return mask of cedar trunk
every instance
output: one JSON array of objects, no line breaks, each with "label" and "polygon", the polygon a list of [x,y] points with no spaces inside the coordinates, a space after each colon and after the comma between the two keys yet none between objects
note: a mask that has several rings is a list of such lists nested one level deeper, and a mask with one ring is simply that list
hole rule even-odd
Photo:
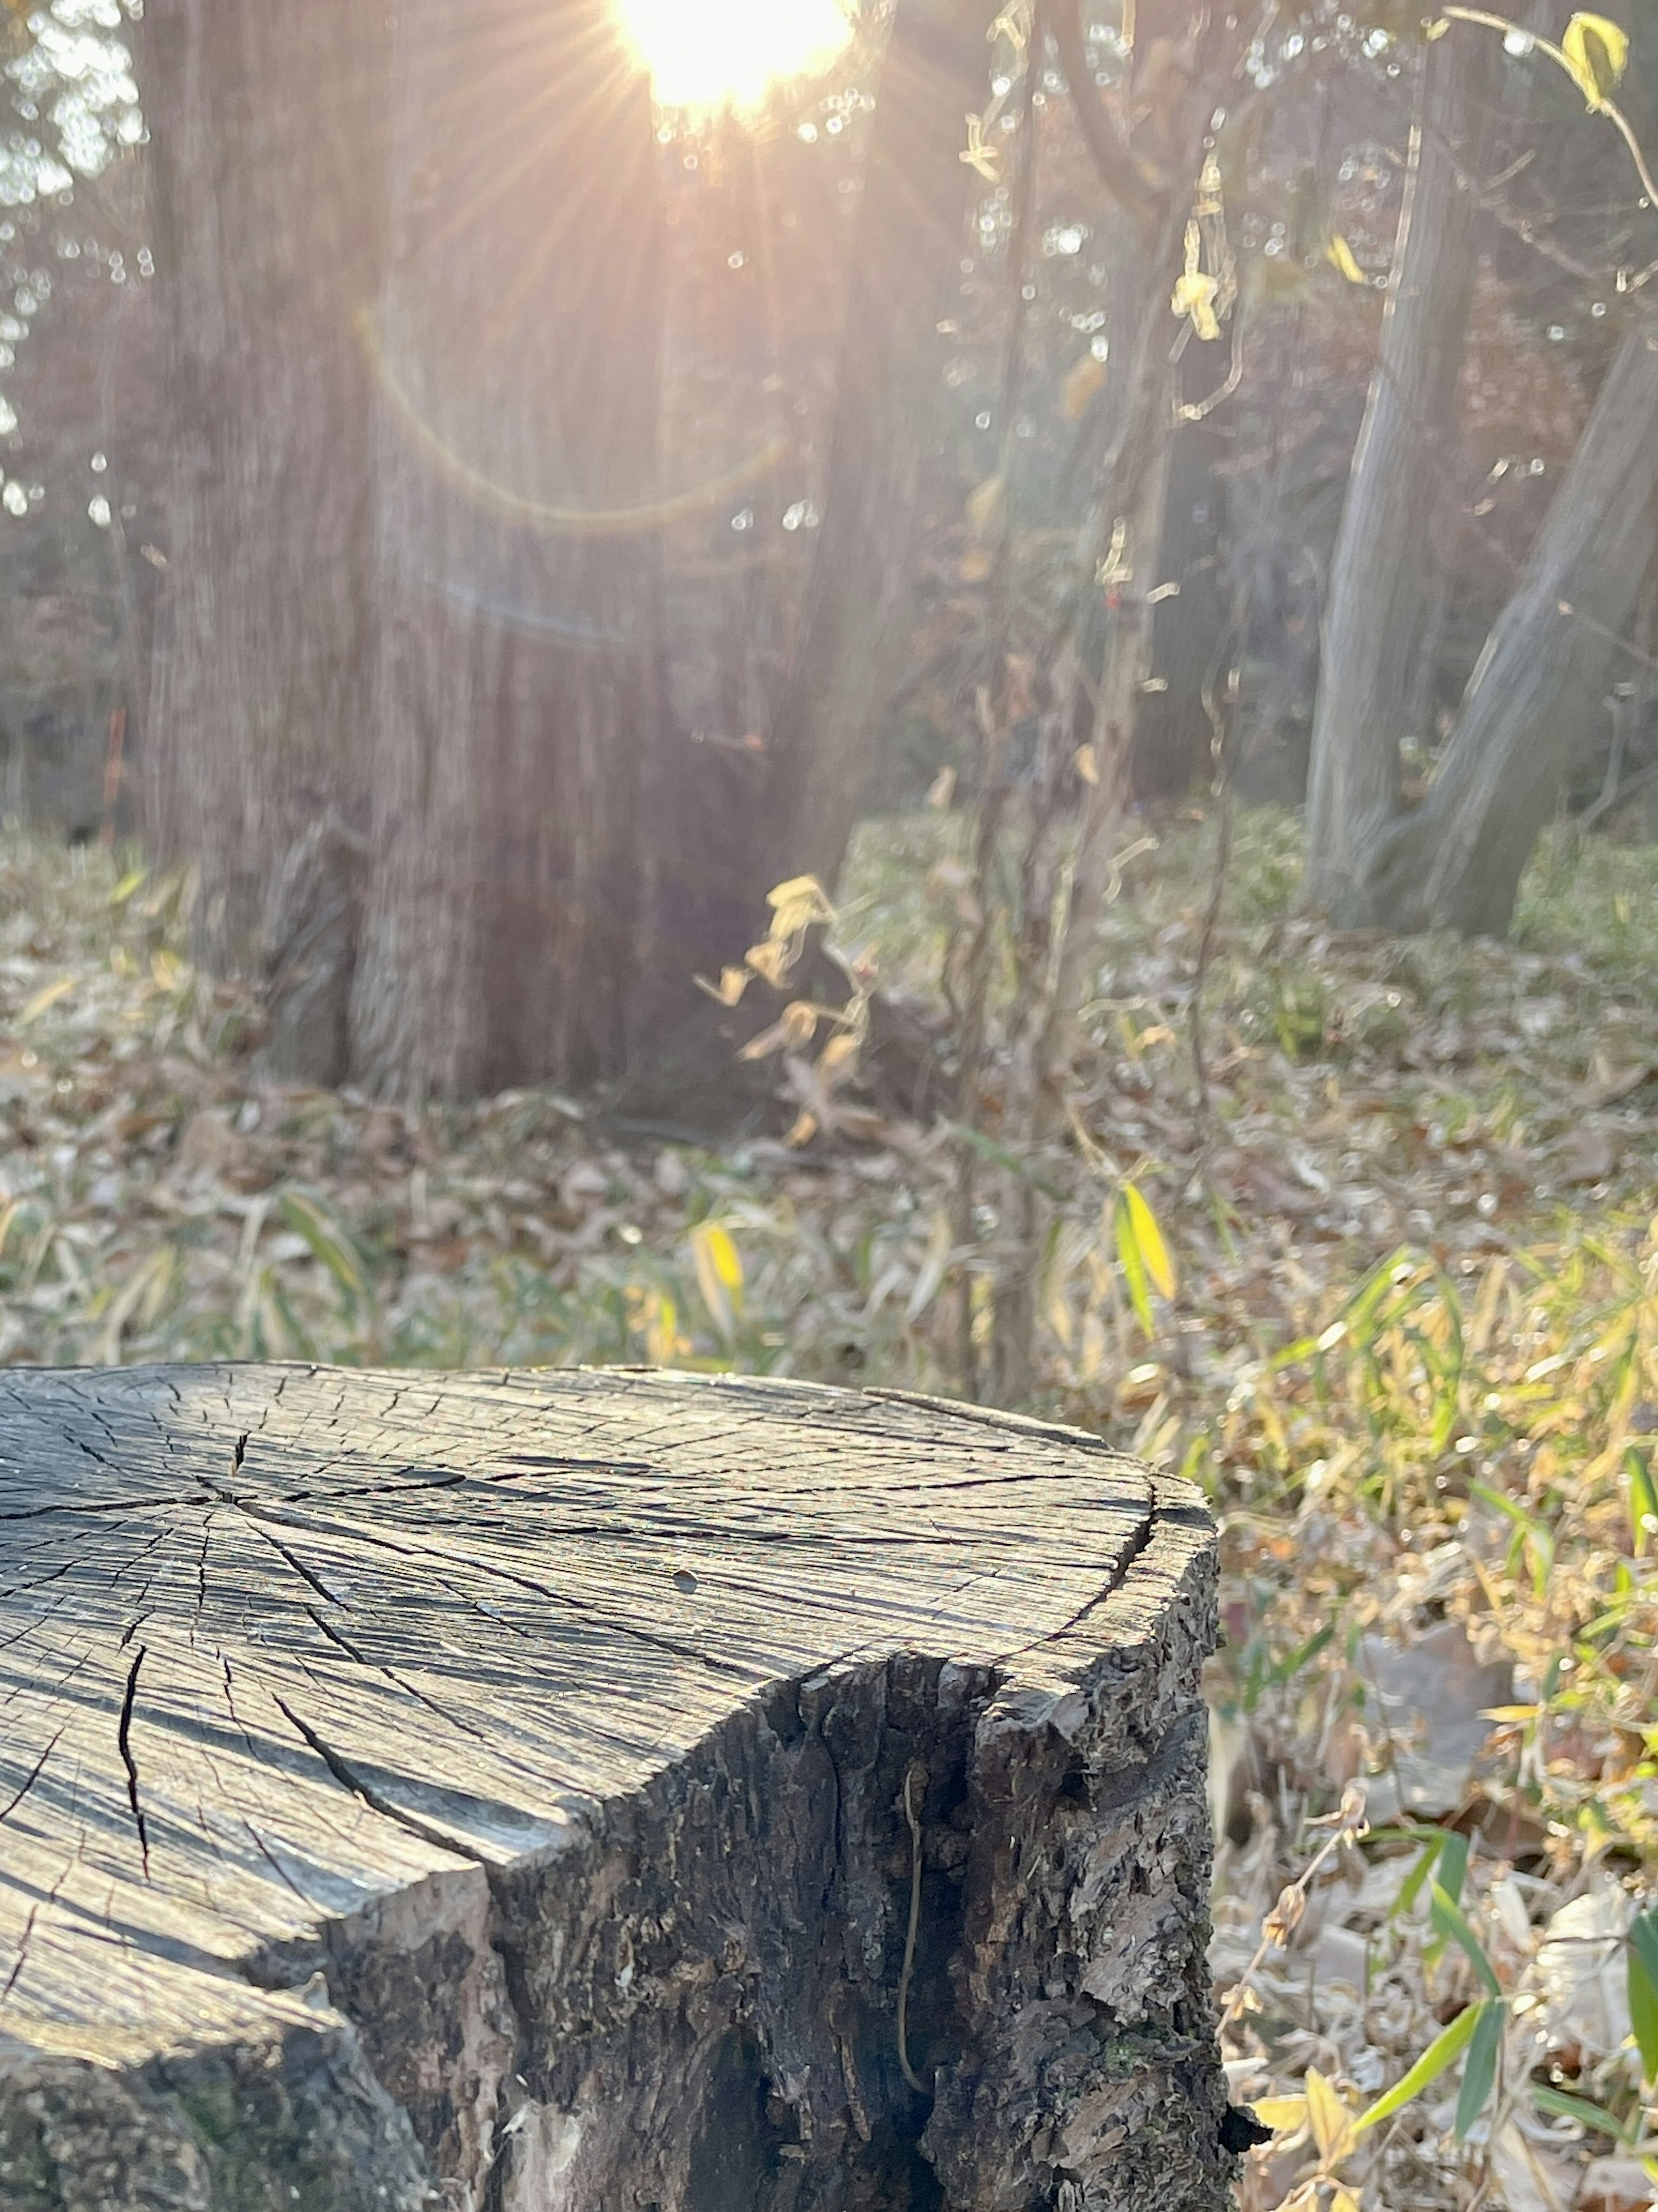
[{"label": "cedar trunk", "polygon": [[373,629],[370,388],[353,318],[375,282],[380,256],[383,110],[378,12],[334,0],[295,0],[279,9],[239,0],[151,0],[144,34],[147,106],[153,119],[160,283],[168,306],[163,369],[173,417],[152,708],[142,769],[141,812],[152,851],[197,867],[197,951],[211,969],[266,969],[295,1073],[335,1073],[343,1045],[343,978],[338,969],[349,822],[358,807],[356,740],[367,718]]},{"label": "cedar trunk", "polygon": [[379,376],[380,495],[373,565],[380,610],[372,687],[372,865],[351,1012],[352,1073],[380,1092],[459,1094],[604,1074],[623,1060],[640,934],[635,807],[656,740],[659,580],[656,434],[660,316],[659,218],[648,84],[625,50],[604,0],[571,0],[528,11],[516,0],[404,0],[393,27],[390,251],[369,341]]},{"label": "cedar trunk", "polygon": [[983,107],[993,0],[899,0],[884,65],[864,181],[856,262],[840,362],[837,408],[826,477],[825,509],[795,662],[771,738],[762,892],[782,877],[807,872],[832,884],[841,864],[908,641],[922,474],[935,434],[944,351],[937,326],[957,294],[959,258],[976,175],[962,159],[967,113]]},{"label": "cedar trunk", "polygon": [[153,848],[200,869],[197,949],[206,966],[263,978],[274,1072],[416,1096],[602,1073],[625,1051],[651,869],[635,848],[635,794],[657,739],[659,217],[648,88],[602,0],[562,0],[540,9],[412,0],[392,15],[360,0],[305,0],[276,12],[247,0],[154,0],[148,40],[176,459],[143,815]]}]

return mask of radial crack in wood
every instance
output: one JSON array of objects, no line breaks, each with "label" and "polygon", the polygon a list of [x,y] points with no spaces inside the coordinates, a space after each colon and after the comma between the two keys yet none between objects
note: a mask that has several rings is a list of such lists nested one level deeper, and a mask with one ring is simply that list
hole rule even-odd
[{"label": "radial crack in wood", "polygon": [[252,1366],[0,1375],[0,2207],[6,2212],[1212,2212],[1231,2178],[1206,1975],[1208,1838],[1199,1668],[1214,1632],[1213,1534],[1198,1496],[1072,1432],[891,1395],[625,1372],[431,1376]]}]

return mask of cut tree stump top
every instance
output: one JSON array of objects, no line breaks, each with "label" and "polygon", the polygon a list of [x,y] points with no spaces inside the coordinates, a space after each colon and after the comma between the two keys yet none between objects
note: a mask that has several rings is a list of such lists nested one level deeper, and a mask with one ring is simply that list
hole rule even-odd
[{"label": "cut tree stump top", "polygon": [[[1075,1434],[890,1394],[635,1372],[428,1375],[228,1366],[0,1374],[0,2087],[36,2067],[141,2071],[206,2051],[273,2044],[329,2018],[338,1984],[303,1981],[341,1928],[459,1927],[445,1883],[501,1896],[503,1875],[574,1862],[746,1712],[808,1710],[810,1686],[920,1659],[942,1711],[952,1680],[1010,1729],[1075,1739],[1114,1663],[1127,1687],[1102,1764],[1144,1762],[1192,1712],[1210,1591],[1212,1536],[1195,1497]],[[463,2168],[469,2119],[446,2106],[426,2130],[425,2154]],[[896,1840],[900,1937],[908,1841],[888,1789],[878,1817]],[[477,2099],[500,2100],[502,2068],[477,2062]]]}]

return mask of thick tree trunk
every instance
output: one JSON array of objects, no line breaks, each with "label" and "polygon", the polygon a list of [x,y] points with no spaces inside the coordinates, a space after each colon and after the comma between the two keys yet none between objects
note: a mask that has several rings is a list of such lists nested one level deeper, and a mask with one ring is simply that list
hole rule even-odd
[{"label": "thick tree trunk", "polygon": [[1446,928],[1499,935],[1508,929],[1525,862],[1557,798],[1563,772],[1598,708],[1611,672],[1629,666],[1619,649],[1658,547],[1658,335],[1637,330],[1622,343],[1521,580],[1491,633],[1464,698],[1455,732],[1423,805],[1373,832],[1333,910],[1349,926],[1378,925],[1396,929]]},{"label": "thick tree trunk", "polygon": [[1315,721],[1307,814],[1307,889],[1311,900],[1336,912],[1347,903],[1361,857],[1400,806],[1400,745],[1407,730],[1431,587],[1430,537],[1457,427],[1459,379],[1476,269],[1473,200],[1457,183],[1458,167],[1478,173],[1499,48],[1486,30],[1458,24],[1430,47],[1382,334],[1381,357],[1353,465],[1333,570]]},{"label": "thick tree trunk", "polygon": [[341,1072],[345,975],[321,972],[316,957],[349,869],[315,865],[325,824],[347,822],[359,809],[355,741],[367,720],[373,627],[370,388],[354,317],[377,280],[381,228],[383,12],[342,0],[300,0],[276,9],[249,0],[152,0],[144,32],[145,94],[155,133],[159,283],[167,302],[164,373],[173,416],[155,679],[143,766],[140,811],[154,851],[200,869],[196,931],[199,955],[214,969],[265,967],[298,989],[304,1012],[282,1031],[289,1071],[325,1077]]},{"label": "thick tree trunk", "polygon": [[9,2212],[232,2212],[293,2203],[340,2212],[890,2212],[927,2203],[954,2212],[1223,2212],[1231,2174],[1206,1958],[1209,1836],[1199,1668],[1215,1634],[1215,1537],[1199,1497],[1078,1434],[885,1395],[641,1374],[441,1377],[241,1367],[19,1375],[0,1398],[0,1618],[8,1697],[0,1745],[0,2198]]},{"label": "thick tree trunk", "polygon": [[841,864],[908,637],[920,475],[934,437],[944,353],[937,326],[957,294],[960,248],[976,175],[962,160],[967,114],[985,106],[989,30],[997,0],[899,0],[881,80],[866,171],[825,490],[825,509],[794,666],[769,744],[770,768],[762,854],[769,881],[807,872],[832,884]]},{"label": "thick tree trunk", "polygon": [[352,1008],[351,1069],[382,1092],[452,1095],[542,1080],[580,1081],[620,1063],[639,949],[641,891],[634,842],[637,794],[655,748],[659,717],[658,383],[660,307],[659,220],[649,90],[603,0],[571,0],[530,11],[513,0],[404,0],[394,22],[390,264],[370,335],[381,398],[377,586],[383,605],[372,702],[373,861]]}]

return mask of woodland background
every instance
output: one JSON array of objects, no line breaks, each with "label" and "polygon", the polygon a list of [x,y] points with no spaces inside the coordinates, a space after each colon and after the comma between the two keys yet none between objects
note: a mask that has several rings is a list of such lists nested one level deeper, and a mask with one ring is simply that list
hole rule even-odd
[{"label": "woodland background", "polygon": [[252,1357],[455,1366],[649,1360],[963,1393],[1074,1421],[1200,1481],[1222,1521],[1226,1644],[1212,1667],[1217,1978],[1233,2086],[1278,2131],[1248,2163],[1246,2207],[1634,2208],[1652,2201],[1658,2039],[1658,356],[1645,346],[1658,226],[1640,164],[1658,139],[1658,26],[1631,0],[1587,46],[1549,0],[1484,24],[1395,6],[871,8],[835,70],[738,114],[658,111],[602,7],[203,7],[196,0],[8,2],[0,241],[0,1359],[15,1363]]}]

